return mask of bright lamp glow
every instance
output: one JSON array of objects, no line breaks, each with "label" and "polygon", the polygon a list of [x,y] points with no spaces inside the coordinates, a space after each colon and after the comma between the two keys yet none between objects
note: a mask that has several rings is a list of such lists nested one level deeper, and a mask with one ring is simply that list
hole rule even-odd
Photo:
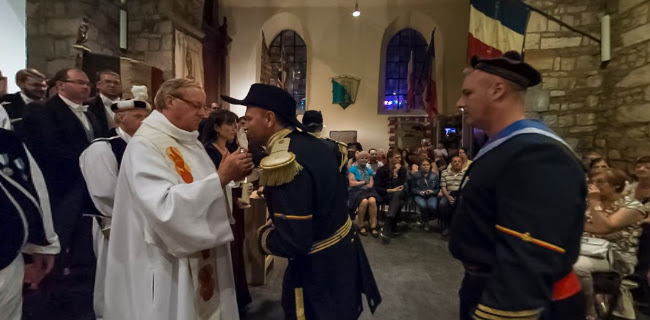
[{"label": "bright lamp glow", "polygon": [[358,2],[355,2],[355,9],[352,15],[355,17],[361,16],[360,15],[360,11],[358,9]]}]

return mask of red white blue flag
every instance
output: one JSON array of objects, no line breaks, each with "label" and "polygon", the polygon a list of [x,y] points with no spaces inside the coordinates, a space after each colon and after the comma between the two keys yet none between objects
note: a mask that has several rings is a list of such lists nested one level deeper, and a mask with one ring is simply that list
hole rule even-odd
[{"label": "red white blue flag", "polygon": [[472,56],[477,55],[484,57],[497,57],[510,50],[515,50],[522,53],[524,45],[524,40],[530,11],[529,7],[520,0],[470,0],[470,22],[468,40],[468,62]]}]

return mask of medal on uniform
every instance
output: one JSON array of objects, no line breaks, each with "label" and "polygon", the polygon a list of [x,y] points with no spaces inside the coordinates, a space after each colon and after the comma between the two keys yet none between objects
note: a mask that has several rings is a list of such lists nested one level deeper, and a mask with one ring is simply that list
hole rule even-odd
[{"label": "medal on uniform", "polygon": [[14,163],[17,168],[22,171],[25,169],[25,165],[24,161],[20,158],[18,158],[14,160]]},{"label": "medal on uniform", "polygon": [[3,173],[9,176],[12,176],[14,172],[10,167],[6,167],[2,169]]}]

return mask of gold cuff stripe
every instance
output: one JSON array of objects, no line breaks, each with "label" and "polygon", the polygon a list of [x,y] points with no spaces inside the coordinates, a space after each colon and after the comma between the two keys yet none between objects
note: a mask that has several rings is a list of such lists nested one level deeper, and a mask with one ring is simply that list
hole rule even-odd
[{"label": "gold cuff stripe", "polygon": [[274,228],[272,227],[265,230],[264,231],[261,237],[261,244],[262,248],[268,255],[272,255],[272,253],[267,246],[267,238],[269,234]]},{"label": "gold cuff stripe", "polygon": [[337,243],[342,239],[347,236],[350,231],[352,226],[352,222],[348,216],[346,223],[340,228],[330,237],[321,241],[317,242],[313,244],[311,249],[310,254],[313,254],[320,251],[332,246]]},{"label": "gold cuff stripe", "polygon": [[274,216],[279,218],[283,218],[289,220],[308,220],[313,218],[313,215],[300,216],[292,215],[285,215],[281,213],[274,213]]},{"label": "gold cuff stripe", "polygon": [[512,230],[496,224],[496,229],[507,234],[517,237],[521,239],[526,242],[530,242],[539,246],[561,253],[565,253],[565,249],[555,245],[549,243],[542,240],[537,239],[531,236],[530,233],[522,233]]},{"label": "gold cuff stripe", "polygon": [[480,311],[493,315],[498,316],[509,318],[513,318],[517,319],[522,318],[527,319],[527,317],[533,317],[530,319],[536,319],[540,316],[542,309],[536,309],[517,311],[508,311],[491,308],[481,304],[479,304],[476,313]]},{"label": "gold cuff stripe", "polygon": [[481,310],[476,310],[475,312],[474,319],[485,320],[537,320],[539,316],[539,315],[530,316],[524,317],[505,317],[494,315],[480,311]]},{"label": "gold cuff stripe", "polygon": [[295,300],[296,312],[296,316],[297,320],[306,320],[304,306],[303,293],[303,289],[301,288],[295,288],[294,290]]}]

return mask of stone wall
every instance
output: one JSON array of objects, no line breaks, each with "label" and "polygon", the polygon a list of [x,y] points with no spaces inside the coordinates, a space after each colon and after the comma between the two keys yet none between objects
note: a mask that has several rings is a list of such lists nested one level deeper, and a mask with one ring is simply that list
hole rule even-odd
[{"label": "stone wall", "polygon": [[28,0],[26,5],[27,17],[26,27],[27,31],[27,65],[43,72],[48,76],[52,76],[57,70],[67,67],[72,67],[75,63],[75,55],[79,52],[72,47],[76,41],[78,27],[84,16],[89,17],[88,41],[85,45],[94,52],[114,55],[119,54],[119,30],[119,17],[118,0]]},{"label": "stone wall", "polygon": [[[542,89],[549,97],[549,104],[540,104],[528,109],[532,116],[542,120],[560,135],[580,153],[597,147],[595,143],[599,123],[605,120],[600,115],[603,105],[602,97],[604,72],[599,69],[600,64],[599,57],[600,47],[598,43],[567,29],[535,12],[532,11],[527,31],[525,45],[525,60],[542,72],[543,78]],[[587,1],[528,1],[529,4],[546,12],[569,24],[599,37],[600,29],[599,6],[593,5],[587,6]]]},{"label": "stone wall", "polygon": [[[529,114],[542,120],[563,137],[580,153],[593,150],[605,156],[617,167],[628,168],[633,159],[642,154],[650,154],[650,68],[648,57],[650,53],[650,17],[649,12],[650,0],[620,0],[615,8],[607,8],[612,17],[612,61],[604,68],[600,68],[600,45],[587,37],[569,30],[535,12],[531,16],[526,36],[526,60],[541,71],[544,78],[541,91],[549,96],[549,104],[536,104],[528,108]],[[541,9],[568,24],[600,38],[600,18],[605,12],[605,3],[600,1],[578,0],[550,1],[533,0],[526,3]]]}]

